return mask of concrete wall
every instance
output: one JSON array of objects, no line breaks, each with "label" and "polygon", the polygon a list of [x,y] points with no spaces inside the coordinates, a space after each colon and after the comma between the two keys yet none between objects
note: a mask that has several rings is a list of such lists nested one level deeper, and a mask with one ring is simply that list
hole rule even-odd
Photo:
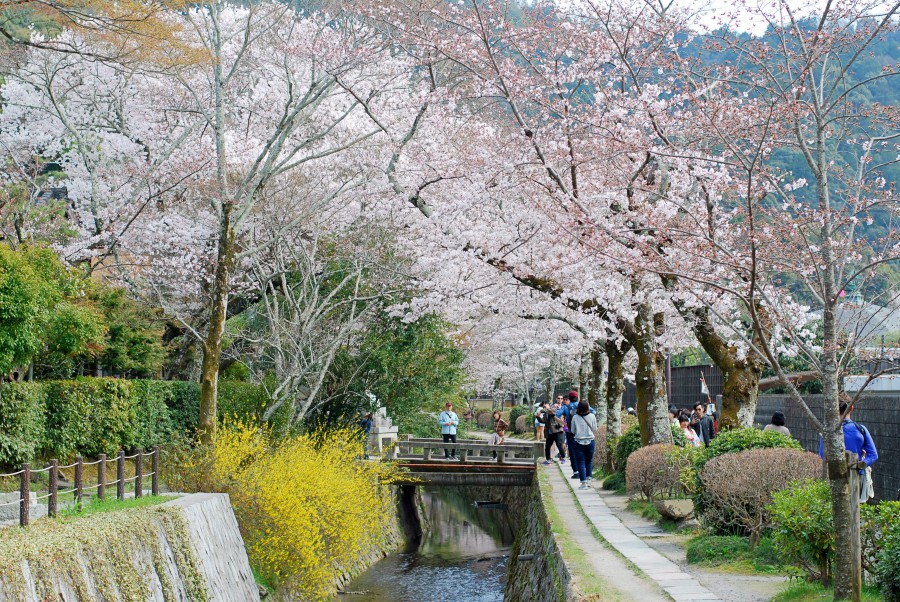
[{"label": "concrete wall", "polygon": [[[873,466],[872,474],[877,500],[896,500],[900,489],[900,395],[871,395],[863,398],[853,411],[852,419],[864,425],[871,434],[880,458]],[[758,426],[769,424],[773,411],[781,411],[785,414],[786,424],[793,436],[799,440],[805,449],[818,453],[819,435],[802,410],[785,395],[760,396],[755,419]],[[804,396],[813,413],[821,420],[823,416],[823,401],[821,396]]]},{"label": "concrete wall", "polygon": [[[197,602],[204,599],[210,602],[255,602],[259,596],[228,496],[224,494],[195,494],[160,505],[93,515],[63,523],[49,520],[36,522],[26,530],[6,531],[0,540],[0,565],[0,602],[38,602],[51,599],[55,600],[124,602],[133,600]],[[21,551],[14,559],[9,557],[16,548]]]},{"label": "concrete wall", "polygon": [[510,552],[504,602],[564,602],[574,598],[570,586],[571,576],[558,547],[545,511],[536,475],[532,486],[510,488],[509,494],[518,497],[509,507],[521,511],[516,513],[520,518],[516,540]]}]

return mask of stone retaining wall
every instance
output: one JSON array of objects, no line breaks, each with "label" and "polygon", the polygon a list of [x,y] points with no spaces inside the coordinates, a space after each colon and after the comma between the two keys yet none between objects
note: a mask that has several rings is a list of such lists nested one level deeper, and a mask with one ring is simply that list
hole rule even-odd
[{"label": "stone retaining wall", "polygon": [[256,602],[259,596],[228,496],[224,494],[194,494],[161,505],[128,509],[82,517],[65,523],[49,519],[36,522],[24,530],[12,526],[0,532],[0,602],[39,602],[43,600],[64,600],[121,602],[135,600],[201,602]]},{"label": "stone retaining wall", "polygon": [[575,599],[570,585],[571,579],[570,572],[557,545],[550,523],[546,514],[536,474],[533,486],[510,488],[510,494],[518,498],[510,508],[515,508],[520,521],[515,542],[510,553],[504,602],[565,602]]}]

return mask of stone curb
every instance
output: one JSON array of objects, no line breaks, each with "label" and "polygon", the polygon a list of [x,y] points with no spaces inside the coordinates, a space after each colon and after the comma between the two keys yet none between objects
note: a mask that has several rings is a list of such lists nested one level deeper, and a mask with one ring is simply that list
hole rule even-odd
[{"label": "stone curb", "polygon": [[588,521],[592,523],[602,537],[620,553],[660,586],[676,602],[692,602],[696,601],[723,602],[712,592],[702,585],[692,576],[682,571],[680,567],[649,546],[618,519],[593,487],[583,490],[577,488],[574,481],[562,469],[562,465],[556,464],[557,468],[563,475]]}]

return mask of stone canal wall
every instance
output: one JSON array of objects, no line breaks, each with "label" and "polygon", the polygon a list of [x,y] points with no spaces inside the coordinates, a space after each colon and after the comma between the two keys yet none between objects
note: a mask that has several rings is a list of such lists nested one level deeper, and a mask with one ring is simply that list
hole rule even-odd
[{"label": "stone canal wall", "polygon": [[47,519],[36,522],[23,531],[13,526],[0,533],[0,602],[38,602],[44,600],[102,600],[116,602],[128,600],[210,602],[252,602],[260,599],[228,495],[222,494],[193,494],[161,505],[122,510],[92,515],[65,522]]},{"label": "stone canal wall", "polygon": [[509,495],[519,499],[511,500],[510,510],[515,512],[520,522],[515,542],[510,553],[504,602],[565,602],[574,598],[570,585],[571,576],[554,537],[551,524],[546,514],[541,492],[536,476],[531,488],[509,488]]}]

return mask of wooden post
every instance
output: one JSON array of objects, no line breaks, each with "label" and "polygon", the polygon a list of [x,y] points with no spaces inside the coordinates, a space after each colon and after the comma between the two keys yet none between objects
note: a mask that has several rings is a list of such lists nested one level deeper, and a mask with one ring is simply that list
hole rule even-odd
[{"label": "wooden post", "polygon": [[846,461],[848,466],[850,495],[850,504],[851,516],[850,520],[851,530],[851,575],[852,583],[851,600],[860,600],[862,583],[860,517],[859,509],[860,499],[860,477],[857,465],[859,461],[858,456],[852,452],[845,452]]},{"label": "wooden post", "polygon": [[25,527],[29,524],[30,516],[30,479],[31,477],[30,464],[26,463],[22,465],[20,480],[20,526]]},{"label": "wooden post", "polygon": [[50,462],[49,470],[48,474],[49,478],[48,516],[52,517],[56,517],[58,513],[58,460],[52,459]]},{"label": "wooden post", "polygon": [[76,506],[80,506],[82,502],[83,490],[83,457],[77,456],[75,462],[75,486],[74,497]]},{"label": "wooden post", "polygon": [[143,466],[143,450],[139,449],[136,454],[135,459],[135,498],[139,498],[142,497]]},{"label": "wooden post", "polygon": [[98,459],[98,476],[97,499],[101,501],[105,500],[106,478],[106,470],[107,454],[99,454]]},{"label": "wooden post", "polygon": [[117,480],[116,484],[117,488],[117,499],[122,502],[125,498],[125,454],[124,450],[119,450],[117,458]]},{"label": "wooden post", "polygon": [[154,496],[159,496],[159,464],[160,446],[156,445],[153,449],[152,462],[151,494]]}]

